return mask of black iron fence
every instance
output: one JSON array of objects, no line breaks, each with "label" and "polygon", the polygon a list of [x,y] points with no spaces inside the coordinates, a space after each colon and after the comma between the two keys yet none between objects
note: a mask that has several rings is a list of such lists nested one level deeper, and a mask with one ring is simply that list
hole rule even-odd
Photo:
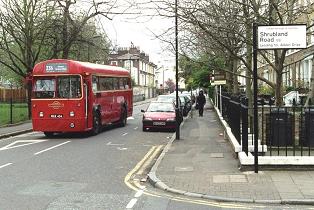
[{"label": "black iron fence", "polygon": [[0,126],[4,126],[6,125],[13,124],[24,121],[29,120],[28,107],[27,102],[27,98],[22,97],[24,98],[10,98],[4,101],[0,101]]},{"label": "black iron fence", "polygon": [[144,101],[145,99],[145,94],[139,94],[137,95],[133,95],[133,102],[135,102]]},{"label": "black iron fence", "polygon": [[[306,107],[302,106],[289,106],[277,107],[273,105],[271,101],[266,103],[263,99],[259,100],[258,113],[258,124],[259,128],[258,145],[260,155],[269,156],[311,156],[314,152],[314,106],[310,106]],[[254,146],[253,117],[253,108],[248,108],[248,100],[243,96],[232,96],[226,93],[222,93],[221,97],[216,97],[216,106],[217,106],[230,127],[232,132],[239,143],[242,147],[242,151],[246,152],[251,151]]]}]

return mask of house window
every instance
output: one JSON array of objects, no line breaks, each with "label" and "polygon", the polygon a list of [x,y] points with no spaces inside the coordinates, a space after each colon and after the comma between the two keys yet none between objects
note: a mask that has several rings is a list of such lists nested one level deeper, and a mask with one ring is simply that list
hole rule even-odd
[{"label": "house window", "polygon": [[116,61],[111,61],[110,65],[111,64],[113,66],[118,66],[118,62]]}]

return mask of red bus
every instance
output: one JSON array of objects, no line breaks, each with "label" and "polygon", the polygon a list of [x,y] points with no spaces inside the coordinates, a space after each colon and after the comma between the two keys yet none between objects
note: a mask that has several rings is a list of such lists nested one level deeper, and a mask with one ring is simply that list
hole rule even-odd
[{"label": "red bus", "polygon": [[128,71],[120,67],[96,64],[71,60],[59,59],[52,59],[36,64],[33,70],[31,79],[32,85],[32,100],[31,98],[33,131],[42,131],[47,136],[51,136],[55,133],[90,131],[94,136],[100,132],[102,125],[117,123],[122,126],[125,126],[127,122],[127,117],[132,116],[133,108],[133,91],[131,85],[131,78]]}]

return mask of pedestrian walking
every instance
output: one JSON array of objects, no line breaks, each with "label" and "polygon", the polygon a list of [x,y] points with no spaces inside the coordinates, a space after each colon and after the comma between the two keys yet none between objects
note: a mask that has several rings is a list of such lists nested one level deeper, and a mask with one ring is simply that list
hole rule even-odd
[{"label": "pedestrian walking", "polygon": [[198,108],[199,112],[199,116],[202,117],[203,115],[204,106],[206,102],[206,100],[203,92],[202,89],[199,93],[199,94],[196,101],[196,105]]}]

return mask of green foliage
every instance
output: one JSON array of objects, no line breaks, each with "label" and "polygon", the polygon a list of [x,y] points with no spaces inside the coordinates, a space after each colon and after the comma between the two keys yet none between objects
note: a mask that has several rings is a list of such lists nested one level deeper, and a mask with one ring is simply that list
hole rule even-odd
[{"label": "green foliage", "polygon": [[273,88],[268,85],[264,85],[258,88],[258,94],[261,95],[274,95],[274,91]]},{"label": "green foliage", "polygon": [[187,89],[195,89],[198,87],[206,88],[206,89],[210,87],[210,75],[214,69],[220,69],[224,68],[224,64],[225,62],[223,58],[210,57],[209,55],[205,54],[197,58],[193,59],[186,57],[183,56],[179,58],[179,63],[180,69],[184,71],[178,76],[185,78],[186,84]]},{"label": "green foliage", "polygon": [[[99,30],[94,20],[96,13],[88,13],[87,11],[75,10],[79,5],[76,1],[62,6],[55,1],[48,1],[41,0],[32,2],[26,1],[17,1],[10,0],[3,1],[0,25],[1,34],[0,38],[1,46],[0,44],[1,67],[0,76],[6,80],[20,82],[27,73],[31,72],[35,64],[41,61],[56,58],[65,58],[92,62],[101,61],[105,61],[109,52],[109,42],[105,33]],[[67,14],[66,11],[72,11]]]},{"label": "green foliage", "polygon": [[136,86],[136,83],[134,78],[132,76],[131,81],[132,87]]},{"label": "green foliage", "polygon": [[90,21],[82,29],[82,30],[77,39],[73,44],[70,50],[69,58],[72,59],[83,61],[93,62],[94,63],[98,61],[106,61],[109,54],[109,43],[106,37],[106,34],[98,31],[94,22]]},{"label": "green foliage", "polygon": [[209,86],[208,89],[208,97],[214,99],[214,90],[215,90],[214,86]]},{"label": "green foliage", "polygon": [[294,91],[296,90],[296,88],[292,86],[289,86],[285,88],[286,93],[287,92]]}]

